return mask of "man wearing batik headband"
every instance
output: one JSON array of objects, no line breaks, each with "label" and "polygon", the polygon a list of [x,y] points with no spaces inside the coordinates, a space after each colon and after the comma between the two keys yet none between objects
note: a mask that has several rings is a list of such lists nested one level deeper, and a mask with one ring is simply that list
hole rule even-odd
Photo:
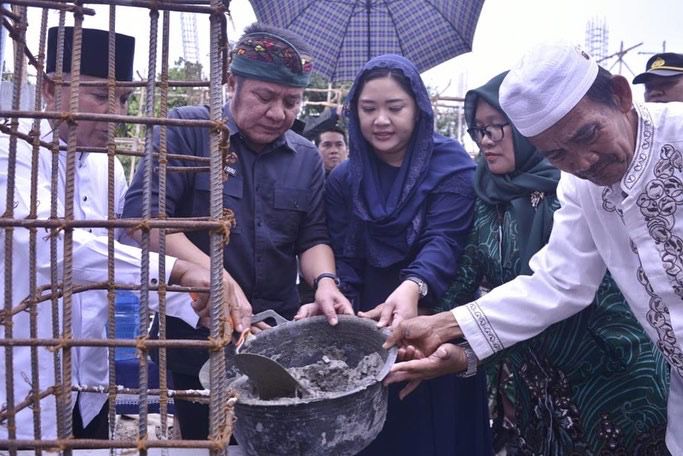
[{"label": "man wearing batik headband", "polygon": [[[683,103],[657,103],[633,104],[629,81],[600,67],[591,56],[571,45],[541,45],[527,54],[507,75],[500,89],[500,103],[508,118],[552,163],[563,171],[557,190],[561,206],[554,216],[554,224],[548,245],[531,258],[532,276],[521,276],[491,291],[484,297],[452,311],[402,322],[388,342],[415,348],[428,358],[395,364],[389,382],[430,377],[453,371],[476,371],[477,362],[516,343],[531,338],[553,324],[582,310],[591,302],[605,273],[608,269],[640,323],[671,366],[666,444],[671,454],[683,455],[683,221]],[[612,426],[607,416],[605,432],[612,434],[611,452],[620,452],[618,436],[621,430]],[[634,392],[632,401],[650,401],[653,390]],[[665,449],[643,444],[643,453],[666,454]],[[615,352],[615,365],[626,365],[632,361]],[[469,346],[454,345],[449,341],[464,338]],[[650,422],[645,414],[632,417],[639,422]],[[597,333],[611,322],[596,322]]]},{"label": "man wearing batik headband", "polygon": [[[10,176],[14,177],[13,219],[34,218],[43,222],[52,218],[50,201],[56,200],[57,217],[64,217],[67,152],[63,150],[54,158],[51,150],[41,146],[35,158],[32,142],[18,138],[16,145],[16,166],[13,172],[8,166],[12,153],[9,135],[0,134],[0,212],[8,216],[5,207]],[[41,227],[35,237],[35,291],[28,276],[31,244],[29,229],[16,227],[12,233],[12,269],[0,264],[0,295],[11,296],[13,306],[17,306],[38,289],[60,286],[64,269],[63,233],[58,233],[56,258],[50,254],[50,236]],[[107,220],[110,196],[117,214],[121,212],[127,184],[121,163],[115,158],[112,176],[108,171],[108,157],[102,153],[78,152],[73,158],[75,165],[73,180],[73,220]],[[114,111],[109,113],[107,79],[109,32],[83,28],[80,65],[80,81],[100,81],[100,85],[79,86],[79,113],[110,114],[125,114],[131,89],[116,87]],[[36,366],[32,364],[34,347],[12,347],[13,361],[11,366],[0,362],[0,378],[5,379],[7,373],[14,378],[13,391],[8,390],[4,380],[0,389],[0,403],[6,412],[10,391],[14,397],[14,407],[32,395],[34,384],[39,394],[56,385],[54,369],[55,351],[50,347],[35,347]],[[108,230],[101,227],[72,229],[72,279],[74,287],[107,282],[109,273]],[[55,140],[65,147],[71,128],[75,130],[75,145],[83,148],[106,147],[108,140],[108,122],[79,120],[73,123],[43,119],[34,130],[33,119],[19,119],[19,133],[37,133],[43,142],[50,143]],[[11,436],[6,417],[0,426],[0,439],[55,439],[57,435],[57,414],[55,397],[47,395],[37,404],[18,411],[14,417],[16,436]],[[72,295],[72,334],[75,339],[106,338],[107,290],[90,290]],[[81,392],[72,394],[73,435],[77,438],[107,439],[109,435],[107,394]],[[108,382],[107,347],[72,347],[72,384],[106,388]],[[48,31],[46,77],[41,88],[47,111],[57,111],[56,96],[61,93],[61,111],[68,110],[72,86],[56,84],[58,32],[56,27]],[[135,285],[141,282],[141,249],[120,243],[125,234],[117,230],[112,261],[117,284]],[[28,312],[16,312],[12,317],[13,339],[53,338],[53,322],[58,325],[59,315],[52,315],[48,301],[37,302],[36,333],[32,331]],[[166,282],[190,286],[208,286],[210,282],[209,270],[182,260],[166,256]],[[133,72],[134,37],[115,34],[115,77],[117,81],[131,81]],[[197,325],[198,317],[191,308],[191,301],[186,293],[170,293],[167,300],[168,313],[180,317],[189,324]],[[64,81],[72,80],[73,27],[65,27],[62,72]],[[159,256],[153,252],[149,258],[149,285],[156,286],[159,281]],[[114,179],[114,195],[107,195],[109,178]],[[58,283],[53,283],[51,265],[58,268]],[[57,184],[52,181],[53,159],[58,173]],[[157,306],[156,293],[150,293],[150,306]],[[0,329],[1,338],[7,337],[4,324]],[[3,258],[7,256],[3,242],[0,251]],[[31,208],[31,196],[36,198],[36,208]],[[37,182],[36,189],[31,190],[34,176]],[[12,290],[4,290],[7,283],[12,283]],[[39,409],[40,421],[33,420]]]},{"label": "man wearing batik headband", "polygon": [[[325,310],[330,324],[337,324],[337,313],[352,313],[352,307],[338,289],[333,255],[329,245],[322,204],[323,168],[318,151],[312,143],[290,130],[299,111],[312,69],[308,48],[297,36],[285,30],[256,24],[247,28],[233,50],[229,82],[230,99],[222,111],[230,133],[230,146],[238,161],[225,167],[226,179],[223,188],[224,207],[232,210],[237,219],[224,253],[225,276],[235,283],[246,326],[252,312],[273,309],[289,319],[295,315],[300,304],[296,288],[297,256],[304,279],[316,289],[315,299]],[[204,217],[209,215],[209,173],[168,173],[166,215],[170,217]],[[209,356],[206,350],[175,349],[167,351],[175,389],[202,389],[197,373]],[[208,265],[209,233],[205,230],[167,235],[166,252]],[[209,131],[184,127],[168,127],[168,152],[209,156]],[[208,407],[176,399],[176,417],[179,421],[182,437],[189,440],[206,438],[208,430]],[[192,328],[175,318],[167,318],[167,338],[207,339],[209,332]],[[137,172],[126,199],[124,216],[138,216],[142,210],[142,174]],[[205,119],[210,115],[205,107],[183,107],[170,112],[170,118]],[[158,168],[154,165],[152,212],[157,212]],[[170,160],[169,166],[196,166],[195,162]],[[157,131],[154,144],[160,144]]]}]

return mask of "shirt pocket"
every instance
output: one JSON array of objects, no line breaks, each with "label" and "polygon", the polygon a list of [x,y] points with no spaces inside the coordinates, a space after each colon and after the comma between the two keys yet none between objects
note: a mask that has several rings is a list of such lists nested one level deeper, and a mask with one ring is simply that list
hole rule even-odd
[{"label": "shirt pocket", "polygon": [[[243,179],[236,177],[231,177],[223,184],[223,208],[232,210],[234,214],[236,222],[231,231],[231,234],[237,234],[241,233],[240,205],[243,204]],[[210,184],[208,175],[201,175],[196,178],[195,184],[194,201],[194,208],[193,215],[207,217],[210,213]]]},{"label": "shirt pocket", "polygon": [[284,187],[275,187],[273,197],[273,212],[272,224],[280,236],[290,240],[292,242],[296,239],[300,227],[304,220],[305,216],[309,209],[311,196],[308,190]]}]

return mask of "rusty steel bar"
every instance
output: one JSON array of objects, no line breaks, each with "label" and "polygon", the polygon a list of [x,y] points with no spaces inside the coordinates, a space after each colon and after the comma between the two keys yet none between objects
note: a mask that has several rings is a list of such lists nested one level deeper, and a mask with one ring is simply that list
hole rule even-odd
[{"label": "rusty steel bar", "polygon": [[198,340],[180,339],[176,340],[170,339],[163,341],[156,339],[141,339],[137,340],[127,339],[115,339],[110,341],[106,339],[93,338],[65,339],[50,339],[40,338],[36,339],[28,338],[16,338],[12,339],[0,339],[0,346],[5,347],[19,347],[24,346],[29,347],[36,346],[55,347],[59,348],[88,346],[91,347],[139,347],[143,349],[153,348],[157,348],[166,344],[167,348],[204,348],[217,349],[225,345],[223,343],[203,340]]},{"label": "rusty steel bar", "polygon": [[[50,229],[51,286],[52,334],[53,338],[60,338],[59,317],[60,306],[57,294],[59,279],[59,272],[56,260],[58,256],[57,227]],[[59,81],[63,80],[63,63],[65,40],[65,34],[64,30],[66,18],[66,12],[62,9],[59,13],[59,20],[57,36],[57,47],[55,80]],[[60,140],[58,134],[53,134],[51,152],[52,152],[51,185],[55,186],[59,178],[59,148]],[[55,385],[61,386],[63,378],[61,369],[62,355],[59,350],[54,350],[53,355]],[[60,391],[57,391],[56,411],[57,423],[57,435],[62,436],[66,435],[63,422],[59,419],[64,413],[64,403],[59,399]],[[57,187],[51,195],[50,217],[58,218],[59,192]],[[55,91],[55,109],[59,111],[62,107],[62,91]]]},{"label": "rusty steel bar", "polygon": [[[12,106],[15,110],[20,106],[22,77],[24,69],[23,60],[25,46],[26,12],[26,7],[19,7],[19,15],[22,19],[17,28],[21,38],[15,47],[14,62],[15,75],[13,89]],[[7,426],[7,434],[9,439],[16,438],[16,417],[14,389],[14,355],[13,350],[5,350],[5,363],[6,407],[8,415]],[[5,229],[4,264],[6,273],[4,283],[4,311],[10,310],[13,304],[12,282],[13,260],[13,240],[14,230],[11,226]],[[14,214],[14,202],[16,170],[17,138],[10,135],[9,142],[9,150],[7,176],[7,186],[5,208],[5,214],[11,218]],[[4,323],[4,337],[10,339],[14,337],[13,324],[12,319],[7,319]],[[18,128],[18,123],[16,119],[11,122],[11,131],[16,132]],[[16,454],[15,450],[9,454]]]},{"label": "rusty steel bar", "polygon": [[[41,147],[48,149],[52,147],[50,143],[40,140],[40,136],[18,132],[14,136],[31,144],[37,141]],[[192,155],[176,154],[167,154],[167,159],[173,159],[189,161],[196,161],[209,164],[211,158],[207,157],[200,157]],[[76,146],[76,153],[82,152],[95,153],[109,153],[109,147],[96,147]],[[115,155],[134,156],[144,157],[144,152],[128,151],[116,148]],[[12,134],[10,128],[6,125],[0,123],[0,133]],[[60,145],[58,150],[66,152],[68,148],[66,145]],[[156,159],[159,154],[152,154]],[[208,171],[208,166],[205,171]]]},{"label": "rusty steel bar", "polygon": [[[29,229],[29,288],[30,298],[29,302],[30,318],[30,338],[38,338],[38,312],[37,303],[32,300],[36,297],[37,281],[37,258],[36,245],[37,229],[34,227]],[[40,142],[36,134],[34,138],[32,150],[30,210],[27,219],[37,219],[37,203]],[[36,88],[42,88],[42,79],[45,51],[48,10],[43,8],[42,12],[39,43],[38,66],[41,70],[37,74]],[[31,347],[31,381],[32,393],[34,397],[39,397],[40,389],[40,368],[38,361],[38,347]],[[41,408],[40,399],[33,404],[33,412],[34,438],[41,439]],[[41,109],[42,99],[42,90],[36,90],[34,108],[37,111]],[[40,131],[40,119],[34,119],[33,130]]]},{"label": "rusty steel bar", "polygon": [[[189,398],[196,399],[197,402],[208,403],[209,390],[183,390],[167,389],[166,394],[171,398]],[[96,393],[101,392],[103,388],[98,386],[78,385],[73,387],[73,391],[84,392],[92,392]],[[129,388],[121,385],[117,385],[117,391],[121,394],[137,394],[141,388]],[[158,396],[161,392],[161,388],[151,388],[147,390],[151,396]]]},{"label": "rusty steel bar", "polygon": [[[176,80],[168,80],[168,87],[209,87],[209,81],[198,81]],[[133,88],[140,87],[147,87],[149,83],[148,79],[138,81],[117,81],[116,84],[119,87]],[[97,87],[107,85],[107,81],[101,81],[92,80],[88,81],[81,81],[81,86],[93,86]],[[155,87],[160,88],[162,83],[159,81],[154,81]],[[64,81],[58,85],[70,85],[70,81]]]},{"label": "rusty steel bar", "polygon": [[133,440],[105,440],[83,439],[67,439],[47,440],[48,439],[39,440],[0,440],[0,448],[7,448],[14,451],[26,448],[39,448],[52,451],[61,450],[70,454],[72,449],[116,449],[137,448],[140,453],[146,452],[148,449],[159,448],[173,449],[171,448],[187,449],[206,448],[212,450],[221,450],[226,447],[224,441],[200,440],[149,440],[145,439]]},{"label": "rusty steel bar", "polygon": [[[209,390],[182,390],[166,389],[165,394],[170,398],[186,399],[201,403],[208,403]],[[49,386],[46,390],[40,391],[27,397],[15,405],[15,409],[17,412],[29,407],[33,407],[42,400],[50,396],[55,395],[56,389],[54,386]],[[104,390],[104,386],[72,385],[72,392],[79,392],[102,393]],[[114,385],[115,392],[118,394],[139,394],[140,388],[130,388],[119,385]],[[4,409],[0,409],[0,423],[4,422],[7,418],[9,413]],[[162,389],[148,389],[148,393],[154,397],[158,396],[162,393]]]},{"label": "rusty steel bar", "polygon": [[20,227],[29,228],[34,227],[41,228],[55,228],[60,230],[68,228],[132,228],[149,229],[165,227],[196,231],[206,229],[224,228],[227,222],[223,221],[215,221],[197,218],[170,219],[163,221],[156,219],[126,219],[104,220],[90,220],[82,219],[76,220],[54,219],[37,219],[33,220],[25,219],[17,219],[2,217],[0,220],[0,226],[7,227]]},{"label": "rusty steel bar", "polygon": [[[28,310],[32,304],[36,304],[61,297],[61,293],[57,291],[56,296],[52,294],[47,295],[43,295],[42,292],[48,289],[52,290],[53,284],[41,286],[37,288],[36,295],[32,300],[27,299],[23,300],[20,304],[12,308],[10,313],[6,313],[4,309],[0,311],[0,321],[9,316]],[[93,290],[107,290],[112,286],[118,290],[140,290],[141,285],[131,285],[114,283],[113,285],[108,282],[95,283],[97,284],[81,285],[73,288],[73,293],[75,294]],[[203,293],[209,292],[209,288],[201,287],[188,287],[176,285],[166,285],[164,290],[168,292]],[[150,291],[158,291],[161,289],[157,286],[149,286]],[[62,289],[58,282],[53,286]]]},{"label": "rusty steel bar", "polygon": [[222,130],[228,128],[221,122],[201,120],[181,119],[162,119],[151,116],[133,116],[87,113],[81,113],[77,111],[73,111],[69,113],[44,111],[40,112],[12,110],[0,110],[0,118],[4,117],[9,118],[40,118],[53,119],[71,122],[81,120],[88,120],[104,122],[108,121],[110,122],[129,123],[149,125],[183,126],[200,127],[204,127]]},{"label": "rusty steel bar", "polygon": [[[225,240],[219,231],[211,231],[209,241],[211,284],[210,307],[211,324],[210,335],[215,340],[220,340],[227,331],[228,338],[233,330],[223,302],[224,291],[223,282],[224,261],[223,257]],[[226,447],[211,449],[212,456],[218,456],[225,453],[229,436],[229,426],[222,406],[225,396],[226,372],[224,350],[210,351],[210,380],[211,384],[209,416],[209,439],[226,442]],[[223,122],[221,89],[223,66],[221,55],[221,43],[222,21],[224,21],[222,0],[211,0],[211,5],[217,11],[210,16],[210,117],[215,122]],[[224,184],[222,171],[224,160],[221,148],[222,137],[219,129],[211,129],[210,134],[210,155],[211,159],[210,184],[210,216],[212,220],[220,220],[223,216],[223,188]]]},{"label": "rusty steel bar", "polygon": [[153,11],[166,10],[170,11],[200,13],[209,14],[215,12],[214,8],[206,6],[188,4],[166,0],[88,0],[88,4],[102,4],[133,7],[147,8]]},{"label": "rusty steel bar", "polygon": [[[73,228],[66,227],[63,231],[63,275],[64,291],[62,299],[62,338],[68,341],[73,338],[73,304],[72,297],[73,275]],[[78,141],[77,128],[76,123],[70,123],[69,126],[67,143],[69,152],[66,157],[64,192],[64,218],[71,221],[74,217],[75,175],[76,163],[75,147]],[[74,16],[71,70],[70,112],[77,112],[79,108],[79,89],[82,43],[82,29],[83,15],[76,12]],[[73,407],[71,392],[73,366],[71,346],[67,345],[62,348],[63,352],[62,361],[63,382],[60,401],[63,405],[62,416],[64,426],[62,438],[70,436],[73,428],[72,411]],[[58,183],[54,180],[52,189],[58,188]],[[71,452],[67,448],[65,456],[70,456]]]},{"label": "rusty steel bar", "polygon": [[[51,9],[85,15],[93,16],[97,13],[93,9],[81,7],[78,3],[71,4],[45,0],[3,0],[3,3],[12,4],[28,7],[37,7]],[[92,1],[87,3],[93,3]]]},{"label": "rusty steel bar", "polygon": [[[2,26],[8,30],[11,38],[16,42],[20,41],[19,35],[14,26],[11,25],[4,17],[2,21]],[[24,47],[24,52],[30,64],[38,68],[38,63],[36,58],[30,51],[27,47]]]},{"label": "rusty steel bar", "polygon": [[21,20],[21,16],[15,14],[11,11],[3,7],[0,7],[0,16],[5,16],[12,20],[16,22]]},{"label": "rusty steel bar", "polygon": [[[160,98],[159,116],[165,119],[168,115],[168,90],[169,86],[168,73],[170,22],[170,12],[164,10],[162,32],[162,46]],[[161,221],[166,219],[166,195],[168,154],[167,149],[167,127],[163,125],[159,127],[160,142],[158,156],[159,171],[158,194],[158,217]],[[162,439],[167,437],[168,428],[167,415],[168,398],[167,389],[167,354],[165,346],[161,346],[158,353],[159,361],[159,383],[161,391],[159,398],[160,407]],[[160,270],[159,274],[160,282],[160,287],[165,287],[164,275],[165,269],[166,241],[166,232],[165,228],[158,229],[159,243]],[[166,340],[166,296],[165,293],[159,295],[159,321],[158,338],[162,341]]]},{"label": "rusty steel bar", "polygon": [[[0,346],[5,347],[5,358],[12,358],[13,347],[29,347],[32,354],[48,348],[54,353],[55,385],[41,385],[36,374],[40,371],[36,356],[32,355],[31,395],[17,403],[16,398],[8,399],[8,407],[0,415],[1,421],[6,411],[7,423],[15,422],[17,410],[32,408],[35,440],[17,440],[10,430],[7,440],[0,440],[0,446],[15,454],[19,448],[58,449],[67,455],[75,448],[137,448],[142,455],[150,448],[209,448],[213,454],[225,454],[231,429],[232,406],[225,388],[225,367],[222,352],[232,328],[227,327],[222,288],[223,252],[230,223],[224,215],[222,202],[223,166],[228,155],[227,130],[222,118],[221,84],[227,61],[227,40],[224,13],[228,10],[221,0],[95,0],[89,3],[109,5],[109,76],[106,82],[81,82],[80,71],[83,15],[91,12],[78,1],[10,0],[14,5],[22,5],[23,12],[6,18],[25,20],[27,6],[44,6],[43,17],[47,17],[48,8],[60,11],[60,23],[57,42],[57,71],[50,75],[57,87],[70,84],[73,88],[66,113],[61,109],[60,90],[55,91],[54,111],[40,112],[40,94],[32,111],[20,111],[16,90],[11,111],[0,111],[0,116],[11,120],[0,126],[0,132],[11,135],[16,163],[16,144],[19,139],[29,142],[33,148],[30,215],[23,220],[14,219],[10,204],[0,220],[0,227],[11,241],[5,251],[5,265],[12,262],[11,232],[16,229],[28,229],[31,236],[29,262],[30,295],[17,306],[12,306],[11,289],[5,292],[5,305],[0,320],[7,330]],[[148,292],[159,292],[161,316],[165,314],[165,295],[167,291],[197,291],[193,288],[167,286],[164,282],[165,235],[173,232],[206,229],[210,231],[211,282],[210,290],[211,340],[166,340],[163,327],[160,340],[145,339],[146,324],[149,320]],[[114,403],[117,394],[140,394],[140,423],[137,441],[72,440],[72,392],[109,392],[111,422],[115,412]],[[211,82],[168,80],[168,58],[170,11],[202,12],[211,15]],[[160,180],[160,216],[153,219],[148,211],[141,219],[116,220],[113,195],[115,188],[114,175],[116,155],[143,156],[158,163]],[[116,5],[150,8],[150,66],[147,80],[138,82],[115,82],[113,77]],[[168,390],[165,377],[165,360],[161,361],[160,389],[146,389],[149,373],[145,355],[150,348],[160,348],[162,355],[169,348],[203,348],[211,351],[211,381],[218,387],[210,392]],[[167,439],[167,402],[170,397],[199,397],[210,405],[210,438],[206,441],[147,440],[146,416],[149,396],[159,396],[162,419],[162,436]],[[107,220],[74,220],[75,153],[108,153]],[[165,219],[165,180],[168,172],[203,172],[210,171],[211,187],[211,208],[209,218]],[[108,247],[107,282],[74,287],[73,264],[73,229],[97,227],[107,228]],[[107,289],[108,337],[104,339],[74,338],[73,294],[96,289]],[[139,286],[117,284],[115,280],[114,251],[115,229],[140,228],[143,234],[142,280]],[[73,347],[110,347],[108,360],[110,375],[107,386],[72,385]],[[204,87],[209,86],[211,120],[168,119],[166,115],[169,87]],[[139,323],[142,337],[136,340],[115,338],[114,310],[117,289],[142,289]],[[209,128],[211,142],[210,157],[167,153],[167,126]],[[52,194],[49,220],[37,217],[37,152],[43,147],[52,151]],[[140,388],[124,388],[116,385],[114,347],[136,347],[140,353]],[[116,87],[143,87],[147,89],[145,116],[137,117],[116,114],[113,103]],[[147,125],[145,152],[122,151],[114,142],[114,123]],[[107,83],[109,108],[106,114],[80,113],[78,88]],[[107,147],[96,148],[80,146],[76,140],[77,121],[109,122]],[[36,244],[42,228],[50,229],[51,284],[39,286],[36,281]],[[40,399],[51,395],[58,398],[58,437],[52,440],[41,438]],[[149,251],[149,229],[160,228],[161,282],[158,287],[149,287],[149,260],[144,260]],[[20,43],[14,59],[23,61],[23,54],[37,70],[38,87],[47,76],[42,70],[46,22],[42,20],[40,52],[33,58],[21,36],[21,24],[13,25],[19,35],[11,37]],[[74,13],[74,34],[70,82],[63,82],[62,64],[65,16],[68,11]],[[50,301],[53,310],[52,338],[39,337],[35,327],[38,304]],[[42,140],[37,127],[42,119],[50,120],[54,130],[63,122],[68,123],[68,139],[63,146],[55,133],[51,143]],[[30,338],[11,338],[12,316],[23,311],[31,313]],[[159,9],[164,11],[161,81],[156,81],[156,36]],[[60,155],[66,162],[64,195],[59,191],[57,163]],[[16,132],[19,118],[34,119],[34,130],[28,134]],[[154,125],[160,126],[161,143],[158,152],[152,151],[150,131]],[[169,159],[194,161],[211,166],[168,167]],[[159,118],[154,115],[154,101],[157,93],[160,100]],[[60,256],[63,260],[63,278],[54,263]],[[63,196],[65,213],[59,215],[57,206]],[[63,249],[58,251],[57,235],[63,233]],[[58,318],[60,304],[64,312],[60,329]],[[143,187],[149,184],[149,176],[145,176]],[[149,199],[152,195],[143,189]]]},{"label": "rusty steel bar", "polygon": [[[154,83],[156,76],[157,40],[158,36],[158,21],[159,15],[158,10],[152,9],[149,13],[150,17],[148,67],[148,84],[145,94],[145,103],[144,107],[146,116],[153,116],[155,97]],[[149,270],[150,232],[146,229],[142,234],[141,244],[142,248],[142,267],[141,282],[142,286],[139,313],[139,332],[142,336],[147,334],[147,325],[149,321]],[[147,126],[145,132],[145,159],[144,165],[142,217],[148,220],[151,216],[151,191],[152,165],[152,126]],[[139,397],[139,416],[138,439],[147,439],[147,395],[144,389]],[[148,365],[146,356],[138,356],[139,366],[139,385],[148,385]],[[147,452],[139,451],[144,456]]]},{"label": "rusty steel bar", "polygon": [[[115,284],[115,230],[110,226],[107,230],[107,276],[109,285],[107,289],[107,339],[116,338],[116,290],[113,285]],[[107,83],[108,93],[108,114],[116,113],[116,69],[115,65],[116,39],[115,25],[116,21],[116,5],[109,5],[108,61]],[[117,207],[114,197],[116,193],[115,179],[116,149],[114,141],[116,127],[114,123],[108,122],[107,127],[107,165],[108,169],[107,178],[107,217],[109,221],[115,220]],[[108,377],[109,383],[108,394],[109,436],[113,437],[115,432],[116,418],[116,398],[117,394],[116,381],[115,347],[111,347],[108,351]]]}]

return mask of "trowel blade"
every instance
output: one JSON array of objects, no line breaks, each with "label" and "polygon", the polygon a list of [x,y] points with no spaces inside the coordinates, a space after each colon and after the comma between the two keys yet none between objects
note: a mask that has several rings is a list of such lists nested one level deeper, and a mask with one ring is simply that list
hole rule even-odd
[{"label": "trowel blade", "polygon": [[260,355],[248,353],[238,353],[235,357],[235,362],[237,367],[243,374],[247,375],[254,385],[259,395],[262,400],[268,400],[283,397],[296,397],[297,390],[302,391],[303,389],[297,380],[281,365],[270,358]]}]

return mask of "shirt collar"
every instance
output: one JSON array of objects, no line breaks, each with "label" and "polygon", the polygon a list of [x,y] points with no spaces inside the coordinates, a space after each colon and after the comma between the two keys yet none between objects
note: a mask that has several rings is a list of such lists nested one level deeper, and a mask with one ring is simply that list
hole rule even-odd
[{"label": "shirt collar", "polygon": [[620,183],[622,191],[628,194],[635,188],[642,179],[652,157],[651,151],[654,143],[654,126],[650,112],[644,104],[636,103],[634,106],[638,118],[637,125],[637,134],[633,158],[625,174]]},{"label": "shirt collar", "polygon": [[[240,132],[239,128],[235,122],[230,107],[230,100],[223,106],[223,116],[226,122],[231,140],[236,137],[246,146],[246,141]],[[287,132],[279,137],[272,143],[265,148],[261,153],[266,153],[277,150],[288,150],[292,152],[297,152],[291,142],[287,137]]]}]

